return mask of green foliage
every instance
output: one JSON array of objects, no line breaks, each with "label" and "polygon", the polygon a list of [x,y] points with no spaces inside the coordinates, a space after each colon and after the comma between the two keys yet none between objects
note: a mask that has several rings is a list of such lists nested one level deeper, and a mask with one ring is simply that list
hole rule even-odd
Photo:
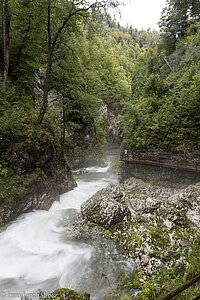
[{"label": "green foliage", "polygon": [[[161,268],[160,271],[152,276],[146,276],[142,270],[138,269],[133,272],[127,276],[121,276],[118,280],[116,288],[116,293],[113,293],[111,299],[115,299],[115,295],[122,293],[120,291],[128,290],[133,291],[137,293],[137,299],[142,300],[147,300],[149,299],[156,300],[160,299],[170,292],[176,289],[188,281],[192,279],[200,273],[200,268],[199,270],[200,263],[199,254],[200,252],[199,243],[195,243],[192,247],[192,255],[188,255],[187,260],[187,264],[178,265],[177,267],[173,268]],[[198,295],[199,290],[198,283],[176,296],[176,299],[191,299]]]},{"label": "green foliage", "polygon": [[14,198],[18,197],[20,195],[25,191],[25,187],[23,185],[23,181],[21,177],[14,172],[11,168],[7,167],[2,167],[1,165],[0,174],[0,205],[5,208],[11,208],[15,202]]},{"label": "green foliage", "polygon": [[75,291],[68,289],[63,288],[55,291],[51,293],[51,296],[43,298],[40,299],[43,300],[54,300],[52,299],[61,300],[88,300],[90,299],[90,295],[86,293],[78,293]]},{"label": "green foliage", "polygon": [[[160,20],[160,26],[162,34],[163,40],[162,40],[164,48],[167,50],[167,55],[173,52],[176,48],[176,44],[178,40],[186,37],[189,32],[190,26],[197,25],[199,21],[200,11],[200,5],[198,0],[191,1],[187,0],[170,0],[166,2],[166,6],[163,11],[162,16]],[[192,31],[195,33],[195,30],[192,30],[192,26],[191,29]]]},{"label": "green foliage", "polygon": [[[160,23],[162,34],[160,41],[158,33],[154,32],[121,27],[108,16],[98,18],[106,7],[106,0],[98,15],[96,10],[79,14],[75,18],[71,18],[57,40],[52,58],[52,69],[49,86],[49,105],[42,125],[37,121],[41,105],[41,96],[43,91],[48,48],[47,36],[48,20],[47,0],[10,1],[12,16],[11,28],[12,38],[10,57],[9,82],[0,89],[0,198],[2,206],[12,206],[15,197],[23,194],[30,182],[36,180],[43,172],[44,166],[38,167],[42,157],[56,155],[63,158],[70,156],[74,159],[92,152],[97,156],[102,157],[104,144],[110,136],[107,129],[109,113],[120,117],[123,127],[123,146],[131,150],[134,147],[141,149],[153,146],[172,151],[200,150],[200,64],[199,51],[200,47],[199,18],[199,1],[169,0]],[[145,279],[142,270],[135,271],[129,276],[119,280],[118,289],[137,289],[142,291],[137,299],[156,299],[193,277],[199,272],[199,245],[193,245],[193,255],[187,258],[188,264],[178,268],[162,269],[156,276]],[[50,30],[53,38],[58,31],[70,9],[74,9],[79,1],[54,1],[50,11],[51,19]],[[184,57],[178,64],[177,73],[172,73],[162,58],[187,46]],[[157,247],[168,243],[169,238],[148,224],[154,244],[153,249],[155,255],[160,255]],[[126,299],[127,295],[114,291],[110,298]],[[135,231],[134,236],[136,246],[140,246],[143,238]],[[184,293],[187,298],[196,295],[196,287]],[[66,291],[62,290],[53,295],[60,300]],[[78,295],[73,292],[74,299],[85,299],[83,295]],[[24,180],[26,174],[33,172],[30,180]],[[128,241],[121,246],[127,251]],[[166,259],[173,255],[173,250]],[[114,0],[111,5],[117,5]],[[120,239],[120,233],[115,240]],[[159,242],[155,245],[157,238]]]},{"label": "green foliage", "polygon": [[[135,59],[148,48],[155,44],[158,38],[158,33],[149,31],[141,31],[131,28],[124,28],[113,22],[105,12],[107,6],[117,6],[119,1],[99,2],[90,10],[75,14],[59,32],[59,30],[70,10],[76,11],[79,1],[55,1],[50,10],[50,20],[48,33],[48,1],[41,0],[37,1],[17,1],[10,0],[11,17],[11,43],[9,76],[13,84],[7,83],[6,87],[0,91],[1,105],[1,116],[0,147],[5,147],[13,145],[21,143],[25,140],[29,143],[34,142],[29,124],[35,128],[35,114],[39,114],[43,91],[48,50],[48,38],[51,32],[51,38],[49,42],[53,43],[56,33],[59,33],[51,59],[51,73],[49,85],[49,105],[46,118],[52,125],[56,144],[60,143],[60,152],[64,154],[73,152],[73,148],[96,149],[99,144],[99,153],[110,134],[106,130],[107,122],[99,111],[101,107],[106,105],[109,113],[117,115],[121,112],[123,101],[127,101],[131,95],[131,79]],[[34,114],[34,123],[31,119],[30,114]]]},{"label": "green foliage", "polygon": [[[130,148],[135,147],[139,148],[143,147],[147,148],[153,146],[167,150],[174,151],[183,151],[187,150],[198,149],[199,145],[199,134],[200,130],[199,115],[199,89],[200,67],[198,58],[195,64],[189,60],[189,50],[199,45],[199,40],[200,36],[198,33],[195,38],[191,43],[191,47],[187,51],[187,65],[186,60],[180,65],[180,69],[177,73],[163,74],[161,69],[158,73],[154,67],[155,73],[150,73],[149,64],[152,59],[148,53],[139,58],[135,66],[132,88],[132,95],[131,100],[124,102],[124,112],[122,119],[124,130],[124,138],[123,145]],[[152,64],[156,65],[155,60]],[[154,54],[157,50],[157,49],[154,50]]]},{"label": "green foliage", "polygon": [[3,115],[1,116],[0,121],[0,149],[2,150],[10,146],[15,144],[19,140],[23,126],[23,120],[24,114],[23,110],[19,110],[19,111],[12,108],[10,109],[5,111]]}]

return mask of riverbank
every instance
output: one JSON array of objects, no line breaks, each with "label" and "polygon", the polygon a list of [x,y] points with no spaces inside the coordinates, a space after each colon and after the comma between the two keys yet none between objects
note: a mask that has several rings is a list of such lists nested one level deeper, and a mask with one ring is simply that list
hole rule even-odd
[{"label": "riverbank", "polygon": [[[7,231],[1,233],[0,254],[3,263],[0,272],[0,277],[9,279],[1,281],[2,287],[5,291],[14,290],[31,292],[39,289],[52,291],[66,286],[81,292],[86,292],[96,299],[115,299],[120,294],[131,299],[137,295],[137,299],[157,299],[175,287],[195,276],[199,266],[199,233],[200,219],[199,215],[200,189],[199,184],[178,188],[158,186],[133,178],[126,179],[119,187],[117,175],[107,172],[108,168],[89,167],[86,174],[77,176],[78,187],[71,191],[62,195],[59,201],[55,201],[49,211],[38,211],[25,215],[8,227]],[[190,300],[197,292],[196,285],[189,294],[184,294],[185,299]],[[116,167],[109,169],[113,172],[120,169],[121,163],[116,163]],[[26,265],[24,265],[24,254],[26,258]],[[7,269],[10,264],[12,268]],[[104,287],[104,291],[99,290]]]},{"label": "riverbank", "polygon": [[[1,228],[0,239],[0,258],[1,262],[0,277],[0,291],[9,297],[3,297],[3,300],[9,300],[10,292],[21,294],[22,292],[28,295],[39,290],[49,292],[63,288],[63,287],[75,290],[80,293],[85,292],[89,294],[96,300],[106,299],[106,295],[112,291],[112,287],[119,276],[122,274],[128,275],[135,267],[133,259],[127,257],[127,254],[118,246],[113,242],[106,240],[100,233],[96,233],[92,231],[90,226],[83,227],[81,221],[80,207],[82,203],[88,199],[99,190],[107,187],[110,183],[118,184],[118,177],[113,174],[107,173],[108,166],[103,168],[94,166],[87,168],[87,173],[76,177],[77,187],[70,191],[61,195],[59,201],[55,201],[48,211],[43,210],[39,210],[24,214],[10,224],[5,228]],[[77,225],[75,229],[75,222]]]},{"label": "riverbank", "polygon": [[[51,206],[54,201],[59,201],[60,194],[68,191],[74,188],[76,184],[71,171],[67,164],[57,161],[56,165],[51,164],[50,168],[52,173],[47,175],[41,168],[37,168],[30,173],[23,176],[16,175],[5,179],[9,180],[7,186],[5,185],[5,181],[2,180],[0,186],[4,185],[1,191],[2,193],[0,209],[0,226],[3,226],[14,219],[21,215],[21,214],[35,210],[42,210],[40,209],[48,210]],[[12,187],[10,181],[12,181],[13,184]]]},{"label": "riverbank", "polygon": [[[171,290],[197,275],[200,271],[200,263],[199,259],[200,249],[199,245],[200,233],[200,182],[187,187],[179,186],[177,188],[173,187],[156,186],[135,178],[129,178],[119,186],[112,185],[107,188],[100,191],[82,205],[82,215],[89,223],[91,227],[95,227],[108,239],[113,241],[123,249],[137,264],[137,270],[132,273],[127,277],[121,278],[118,282],[118,288],[123,290],[127,288],[131,290],[137,289],[132,295],[137,295],[137,299],[158,299],[166,294]],[[192,288],[181,295],[185,299],[190,299],[198,293],[198,287],[197,285]],[[116,290],[116,294],[120,291]]]}]

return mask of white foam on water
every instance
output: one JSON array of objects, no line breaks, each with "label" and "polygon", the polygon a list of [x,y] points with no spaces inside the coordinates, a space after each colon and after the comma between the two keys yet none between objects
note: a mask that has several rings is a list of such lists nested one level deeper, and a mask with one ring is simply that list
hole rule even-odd
[{"label": "white foam on water", "polygon": [[[49,291],[61,287],[65,287],[72,288],[84,291],[86,285],[90,286],[97,285],[101,274],[97,274],[93,275],[95,271],[92,262],[98,259],[95,249],[91,244],[82,241],[75,241],[66,239],[65,232],[65,219],[70,218],[71,208],[79,210],[82,203],[93,195],[94,193],[112,183],[117,183],[117,176],[106,174],[109,165],[105,168],[93,167],[87,168],[88,173],[77,178],[78,186],[73,190],[60,196],[60,202],[54,202],[49,211],[36,211],[25,214],[9,225],[6,230],[0,233],[0,299],[9,299],[8,294],[10,291],[27,293],[34,292],[38,289]],[[14,299],[20,299],[17,295]],[[90,282],[95,279],[95,283]],[[103,287],[99,286],[99,289]]]}]

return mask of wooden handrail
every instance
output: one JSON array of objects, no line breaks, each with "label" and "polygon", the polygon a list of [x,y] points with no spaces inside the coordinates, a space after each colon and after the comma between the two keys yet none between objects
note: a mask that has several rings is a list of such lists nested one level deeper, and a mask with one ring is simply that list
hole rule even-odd
[{"label": "wooden handrail", "polygon": [[120,155],[121,160],[127,162],[140,163],[156,165],[162,167],[162,166],[165,167],[181,169],[186,169],[184,170],[199,172],[200,170],[200,164],[196,162],[192,163],[185,160],[184,161],[178,160],[174,161],[166,159],[160,158],[152,158],[140,156],[133,156],[132,154],[130,155],[125,156],[122,152]]},{"label": "wooden handrail", "polygon": [[[191,286],[199,281],[200,281],[200,275],[197,276],[191,280],[187,282],[186,283],[175,290],[171,292],[163,298],[160,300],[169,300],[173,298],[175,296],[179,294],[190,287]],[[200,295],[198,296],[197,297],[192,300],[195,300],[199,299]]]}]

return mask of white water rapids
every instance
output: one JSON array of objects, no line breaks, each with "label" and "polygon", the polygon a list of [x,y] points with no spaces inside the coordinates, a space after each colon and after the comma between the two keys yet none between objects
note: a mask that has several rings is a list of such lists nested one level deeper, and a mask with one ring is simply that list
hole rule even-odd
[{"label": "white water rapids", "polygon": [[[89,198],[96,192],[112,183],[118,183],[117,177],[106,172],[108,168],[90,167],[87,174],[79,176],[77,178],[78,187],[71,191],[64,194],[60,197],[60,202],[54,202],[49,211],[36,211],[22,215],[6,227],[1,229],[0,238],[0,299],[23,299],[24,294],[29,299],[37,299],[37,292],[39,289],[47,293],[59,288],[65,287],[75,289],[80,292],[86,292],[90,293],[93,299],[104,299],[105,294],[112,288],[110,281],[107,280],[104,275],[110,275],[113,282],[122,272],[130,272],[134,267],[134,263],[129,259],[125,255],[115,244],[104,240],[95,239],[91,242],[86,240],[73,240],[69,238],[66,233],[66,224],[73,222],[76,211],[79,211],[82,203]],[[105,286],[109,287],[105,291],[101,291]]]}]

